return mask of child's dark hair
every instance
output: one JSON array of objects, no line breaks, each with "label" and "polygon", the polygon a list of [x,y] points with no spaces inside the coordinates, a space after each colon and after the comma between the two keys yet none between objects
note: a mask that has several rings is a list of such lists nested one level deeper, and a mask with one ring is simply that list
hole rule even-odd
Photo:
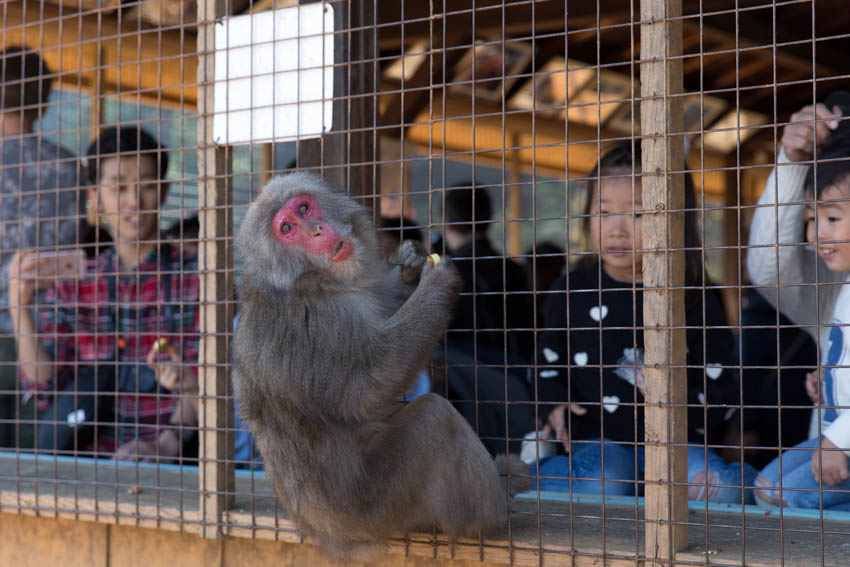
[{"label": "child's dark hair", "polygon": [[[464,234],[469,234],[473,232],[473,226],[492,220],[492,206],[490,196],[484,188],[474,187],[472,182],[466,182],[455,187],[447,189],[445,199],[445,217],[447,222],[451,224],[452,230]],[[490,225],[477,226],[476,236],[481,239],[486,233]]]},{"label": "child's dark hair", "polygon": [[381,216],[379,220],[378,225],[381,233],[390,235],[400,243],[406,240],[411,240],[422,241],[422,232],[417,224],[407,217],[385,217]]},{"label": "child's dark hair", "polygon": [[0,52],[0,86],[2,92],[0,99],[0,109],[5,112],[23,108],[23,114],[29,119],[34,120],[38,118],[41,112],[41,106],[47,103],[52,85],[49,68],[38,53],[18,46],[8,48]]},{"label": "child's dark hair", "polygon": [[130,154],[153,160],[157,167],[159,180],[165,179],[168,166],[168,155],[164,147],[150,134],[142,128],[135,126],[113,127],[105,128],[89,146],[87,150],[88,165],[87,170],[89,182],[93,185],[99,184],[100,163],[104,159]]},{"label": "child's dark hair", "polygon": [[[809,168],[804,186],[810,197],[819,198],[826,187],[845,182],[850,174],[850,120],[842,119],[835,130],[830,133],[828,141],[819,151],[813,166]],[[837,105],[840,109],[842,117],[850,117],[850,93],[843,91],[835,91],[826,98],[824,104],[831,110]]]},{"label": "child's dark hair", "polygon": [[[589,235],[591,219],[590,215],[594,191],[601,179],[613,176],[622,176],[634,172],[636,179],[640,179],[642,155],[639,140],[622,140],[609,147],[589,174],[586,186],[586,196],[583,213],[581,220],[583,232]],[[685,286],[703,286],[704,272],[701,257],[701,242],[698,231],[699,224],[696,209],[696,201],[693,181],[689,173],[684,173],[684,206],[685,210],[684,233],[685,261],[686,267]],[[586,268],[596,264],[597,257],[589,255],[584,257],[578,262],[578,267]]]}]

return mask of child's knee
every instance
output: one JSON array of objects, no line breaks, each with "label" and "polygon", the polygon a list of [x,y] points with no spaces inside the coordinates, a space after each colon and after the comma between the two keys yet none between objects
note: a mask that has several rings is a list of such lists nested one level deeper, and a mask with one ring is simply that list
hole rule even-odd
[{"label": "child's knee", "polygon": [[720,491],[720,475],[715,471],[707,471],[703,470],[698,472],[690,479],[688,489],[688,500],[707,502],[705,501],[716,501]]},{"label": "child's knee", "polygon": [[755,487],[753,491],[754,498],[757,504],[767,506],[788,506],[778,497],[778,487],[768,479],[760,475],[755,479]]}]

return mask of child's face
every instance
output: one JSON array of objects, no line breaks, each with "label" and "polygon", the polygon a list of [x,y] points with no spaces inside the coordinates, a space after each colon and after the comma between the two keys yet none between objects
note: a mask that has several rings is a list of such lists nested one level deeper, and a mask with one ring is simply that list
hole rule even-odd
[{"label": "child's face", "polygon": [[592,246],[600,255],[603,268],[612,278],[624,281],[640,280],[642,272],[641,254],[642,238],[640,214],[634,214],[642,209],[641,191],[639,181],[634,184],[630,177],[617,177],[619,178],[602,179],[591,194],[590,215],[590,232]]},{"label": "child's face", "polygon": [[841,183],[828,186],[822,192],[816,205],[810,205],[806,207],[806,239],[815,244],[818,256],[822,258],[831,271],[850,271],[850,179]]},{"label": "child's face", "polygon": [[137,242],[156,238],[159,224],[159,206],[167,184],[161,182],[158,177],[157,164],[153,158],[145,157],[127,156],[103,159],[100,165],[99,185],[96,190],[99,207],[99,213],[108,224],[111,235],[119,242]]}]

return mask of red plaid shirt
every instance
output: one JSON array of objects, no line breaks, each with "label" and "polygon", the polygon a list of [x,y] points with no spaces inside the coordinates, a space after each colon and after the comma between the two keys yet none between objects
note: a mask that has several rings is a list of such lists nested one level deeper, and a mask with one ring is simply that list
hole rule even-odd
[{"label": "red plaid shirt", "polygon": [[[75,365],[111,365],[119,370],[130,366],[137,371],[146,364],[146,356],[158,338],[165,337],[174,345],[185,363],[196,364],[199,350],[199,281],[197,255],[173,243],[154,251],[138,265],[137,271],[117,274],[118,260],[115,249],[111,248],[88,262],[87,277],[79,281],[60,282],[46,292],[38,317],[40,340],[56,363],[54,383],[36,384],[23,378],[30,390],[62,390],[73,376]],[[160,424],[167,425],[180,394],[160,393],[138,393],[137,388],[118,387],[117,416],[119,424],[118,444],[137,438],[154,442]],[[41,394],[38,407],[46,409],[50,398]]]}]

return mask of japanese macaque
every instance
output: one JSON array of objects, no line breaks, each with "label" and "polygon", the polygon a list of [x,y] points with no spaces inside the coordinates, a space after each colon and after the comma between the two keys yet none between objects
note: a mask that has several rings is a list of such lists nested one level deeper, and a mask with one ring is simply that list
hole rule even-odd
[{"label": "japanese macaque", "polygon": [[376,230],[366,209],[342,193],[330,190],[312,175],[298,173],[273,179],[248,210],[236,240],[248,266],[240,293],[241,313],[234,341],[234,384],[244,420],[256,436],[270,480],[294,523],[327,551],[337,556],[365,558],[379,550],[388,536],[416,529],[441,529],[451,537],[491,530],[507,523],[510,494],[522,488],[528,471],[517,457],[492,459],[470,426],[446,399],[429,393],[404,406],[399,400],[428,361],[448,322],[461,283],[451,261],[425,257],[415,246],[402,244],[396,260],[407,270],[422,270],[418,283],[403,284],[400,271],[381,258]]}]

